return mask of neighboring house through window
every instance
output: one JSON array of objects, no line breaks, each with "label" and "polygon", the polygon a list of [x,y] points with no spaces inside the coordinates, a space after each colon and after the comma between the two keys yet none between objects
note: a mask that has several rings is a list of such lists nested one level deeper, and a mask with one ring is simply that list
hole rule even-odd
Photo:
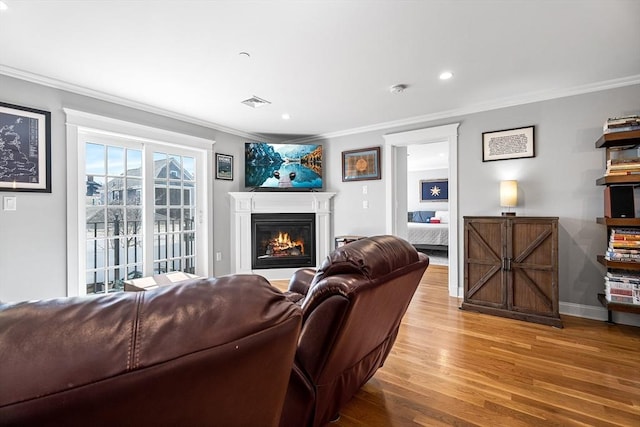
[{"label": "neighboring house through window", "polygon": [[69,215],[68,222],[69,247],[68,256],[68,295],[76,295],[122,291],[125,280],[174,271],[208,275],[210,270],[208,251],[209,245],[207,197],[210,191],[206,179],[208,166],[211,162],[213,141],[202,139],[65,109],[67,114]]}]

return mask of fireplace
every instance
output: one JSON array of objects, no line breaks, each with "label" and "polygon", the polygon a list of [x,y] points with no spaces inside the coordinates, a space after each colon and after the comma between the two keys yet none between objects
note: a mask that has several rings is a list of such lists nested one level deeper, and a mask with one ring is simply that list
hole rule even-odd
[{"label": "fireplace", "polygon": [[316,245],[315,238],[315,214],[311,213],[253,213],[251,217],[252,269],[290,268],[309,267],[315,266],[315,249]]}]

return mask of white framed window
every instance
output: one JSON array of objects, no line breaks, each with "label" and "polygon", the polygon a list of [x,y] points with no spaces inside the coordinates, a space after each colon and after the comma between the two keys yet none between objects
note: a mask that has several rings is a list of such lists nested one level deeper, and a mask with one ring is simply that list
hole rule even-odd
[{"label": "white framed window", "polygon": [[181,271],[207,276],[212,269],[209,253],[211,245],[209,237],[210,187],[207,182],[211,163],[213,141],[175,133],[71,110],[65,109],[67,115],[68,201],[68,296],[122,291],[124,280],[173,271]]}]

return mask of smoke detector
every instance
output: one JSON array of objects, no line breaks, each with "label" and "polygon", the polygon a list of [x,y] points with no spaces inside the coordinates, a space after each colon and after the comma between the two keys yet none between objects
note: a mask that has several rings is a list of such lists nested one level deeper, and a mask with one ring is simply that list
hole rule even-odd
[{"label": "smoke detector", "polygon": [[390,89],[389,89],[391,93],[400,93],[404,91],[408,86],[404,84],[398,84],[390,87]]},{"label": "smoke detector", "polygon": [[260,98],[254,95],[254,96],[241,102],[241,103],[253,108],[259,108],[270,104],[272,103],[268,101]]}]

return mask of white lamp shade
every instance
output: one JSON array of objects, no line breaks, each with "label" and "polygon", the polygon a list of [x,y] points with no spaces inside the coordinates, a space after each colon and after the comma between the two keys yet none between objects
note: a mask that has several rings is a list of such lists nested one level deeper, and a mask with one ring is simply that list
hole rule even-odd
[{"label": "white lamp shade", "polygon": [[515,180],[500,181],[500,205],[503,207],[515,207],[517,204],[517,181]]}]

